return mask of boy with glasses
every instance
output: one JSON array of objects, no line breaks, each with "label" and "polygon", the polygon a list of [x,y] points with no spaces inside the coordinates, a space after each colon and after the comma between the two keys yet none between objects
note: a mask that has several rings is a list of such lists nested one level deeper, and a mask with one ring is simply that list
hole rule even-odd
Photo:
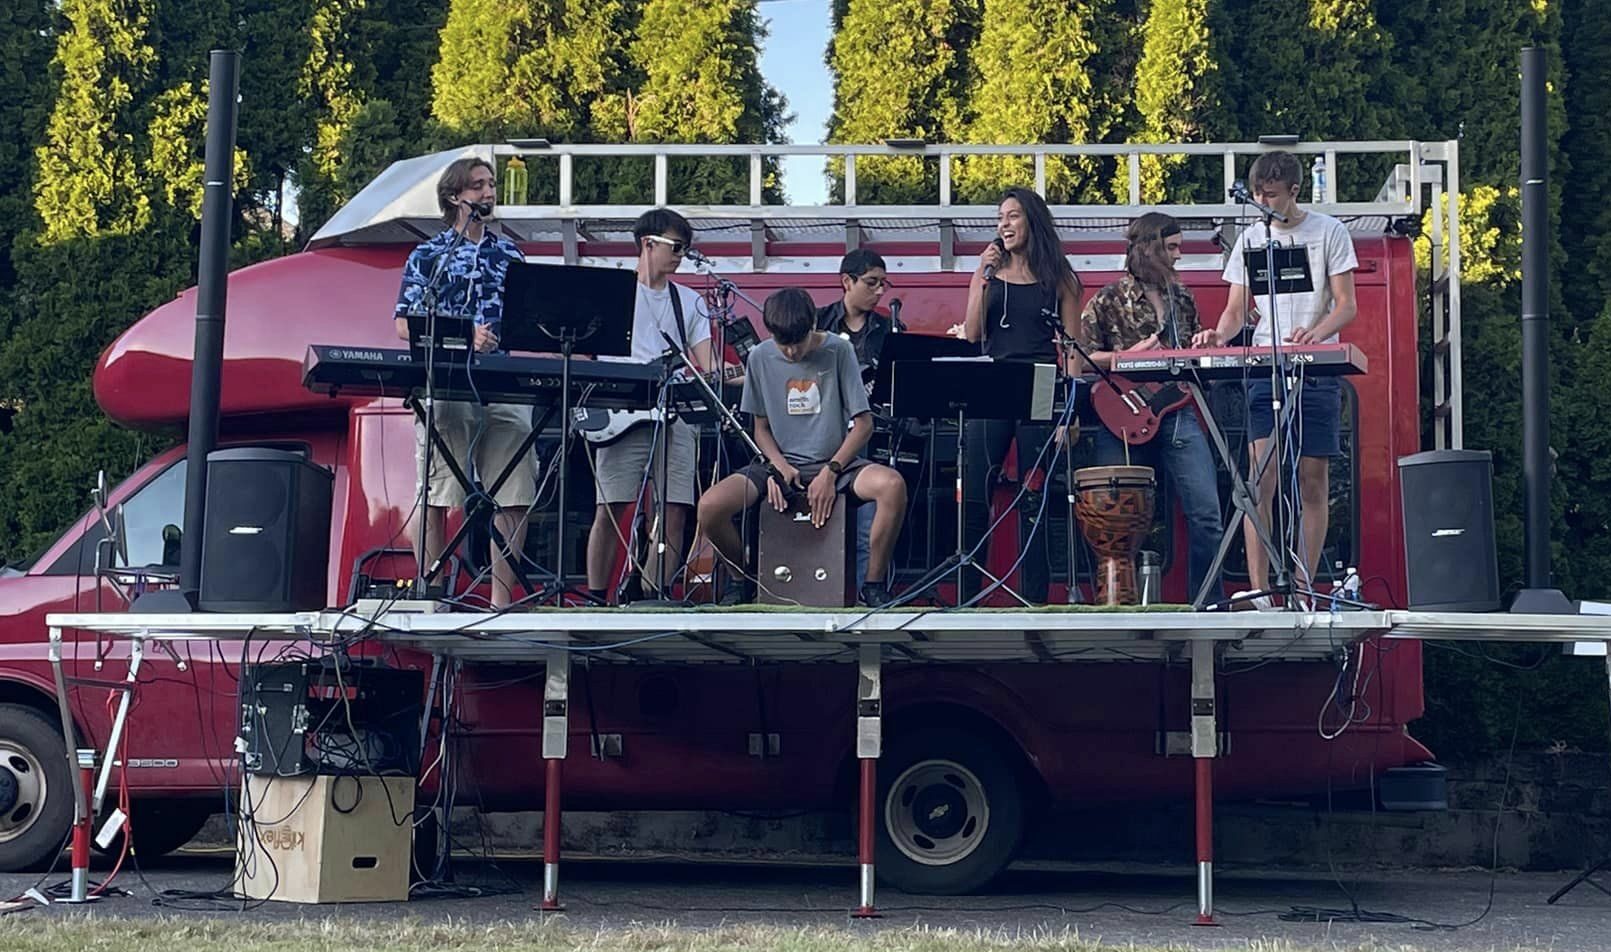
[{"label": "boy with glasses", "polygon": [[[816,311],[816,329],[847,339],[853,347],[864,381],[870,381],[879,361],[884,342],[893,327],[892,320],[874,309],[889,286],[884,258],[868,249],[854,249],[843,257],[839,268],[842,293],[840,300],[820,308]],[[875,505],[867,504],[857,508],[856,575],[858,590],[866,577]]]}]

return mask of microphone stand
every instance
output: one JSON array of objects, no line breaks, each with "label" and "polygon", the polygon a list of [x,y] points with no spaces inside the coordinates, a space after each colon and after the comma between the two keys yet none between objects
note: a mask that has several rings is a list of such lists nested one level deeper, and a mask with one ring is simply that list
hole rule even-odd
[{"label": "microphone stand", "polygon": [[[455,237],[437,261],[431,277],[421,295],[421,302],[427,322],[425,391],[423,417],[425,439],[418,479],[418,501],[419,551],[417,556],[414,598],[425,598],[428,579],[434,577],[438,564],[447,556],[447,552],[429,560],[429,480],[433,452],[435,375],[439,283],[445,273],[446,265],[465,241],[470,223],[481,221],[480,216],[472,209],[463,229],[455,228]],[[418,317],[419,309],[413,308],[410,313]],[[470,347],[474,350],[473,329]]]},{"label": "microphone stand", "polygon": [[[1288,495],[1284,471],[1287,466],[1287,448],[1284,432],[1284,410],[1289,403],[1281,347],[1281,335],[1278,320],[1278,278],[1275,256],[1277,246],[1273,231],[1273,221],[1287,222],[1288,217],[1254,198],[1243,183],[1238,182],[1228,192],[1240,204],[1251,206],[1260,213],[1266,232],[1264,245],[1270,327],[1272,440],[1269,452],[1274,457],[1276,485],[1272,508],[1272,535],[1275,545],[1266,549],[1273,583],[1269,592],[1253,594],[1250,598],[1263,594],[1278,594],[1289,598],[1296,591],[1289,566],[1285,512]],[[1268,454],[1255,471],[1261,479],[1270,458]],[[1312,594],[1314,579],[1309,579]]]}]

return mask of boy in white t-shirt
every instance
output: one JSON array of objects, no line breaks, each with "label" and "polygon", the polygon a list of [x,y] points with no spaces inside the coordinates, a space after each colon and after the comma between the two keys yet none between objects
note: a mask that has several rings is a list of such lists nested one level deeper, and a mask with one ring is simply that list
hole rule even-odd
[{"label": "boy in white t-shirt", "polygon": [[[625,508],[638,500],[647,480],[655,493],[665,493],[665,524],[655,533],[665,547],[651,546],[645,567],[645,587],[659,594],[670,585],[670,575],[680,564],[684,529],[697,497],[695,464],[697,435],[693,426],[679,419],[668,426],[650,425],[638,426],[595,452],[597,505],[587,544],[587,573],[590,596],[603,603],[619,544],[618,525]],[[687,219],[671,209],[657,208],[644,213],[634,223],[633,234],[638,254],[636,269],[638,290],[634,314],[631,360],[642,363],[657,361],[666,350],[668,337],[704,372],[714,365],[708,310],[697,293],[670,280],[693,242],[693,231]]]},{"label": "boy in white t-shirt", "polygon": [[[1278,286],[1276,313],[1270,315],[1265,293],[1251,299],[1245,257],[1248,251],[1263,253],[1267,242],[1267,227],[1260,221],[1243,230],[1223,274],[1230,291],[1217,328],[1202,331],[1194,338],[1194,346],[1220,346],[1237,336],[1248,321],[1250,303],[1255,306],[1253,348],[1269,349],[1272,334],[1279,333],[1283,344],[1300,345],[1336,342],[1338,332],[1354,320],[1357,310],[1353,272],[1358,266],[1351,238],[1342,223],[1333,217],[1300,208],[1297,203],[1302,169],[1293,154],[1276,150],[1260,156],[1248,172],[1254,197],[1288,219],[1271,227],[1277,248],[1303,250],[1292,259],[1306,261],[1311,290],[1282,292]],[[1302,565],[1294,566],[1294,584],[1301,589],[1312,589],[1329,522],[1329,459],[1340,454],[1340,385],[1334,376],[1304,379],[1301,392],[1287,395],[1299,401],[1297,444],[1301,518]],[[1260,474],[1257,469],[1275,426],[1271,380],[1263,373],[1250,378],[1248,393],[1251,480],[1256,482],[1261,514],[1268,523],[1278,468],[1272,462]],[[1254,591],[1269,591],[1269,559],[1251,522],[1243,521],[1249,576]],[[1284,275],[1287,267],[1278,261],[1278,268]]]}]

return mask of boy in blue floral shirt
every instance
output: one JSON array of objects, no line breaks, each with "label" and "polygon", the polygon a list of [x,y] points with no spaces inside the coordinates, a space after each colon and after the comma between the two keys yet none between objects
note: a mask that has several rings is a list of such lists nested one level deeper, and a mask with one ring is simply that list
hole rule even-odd
[{"label": "boy in blue floral shirt", "polygon": [[[451,163],[437,182],[437,195],[445,226],[442,232],[419,245],[407,259],[394,316],[398,337],[409,340],[408,315],[425,313],[432,293],[438,314],[474,318],[474,347],[480,354],[498,350],[503,312],[503,286],[510,262],[524,260],[516,243],[486,228],[496,200],[496,174],[489,161],[471,156]],[[455,401],[436,401],[433,422],[449,450],[473,478],[490,482],[504,467],[532,431],[531,408],[520,404],[478,404]],[[517,578],[513,562],[522,556],[527,512],[535,497],[537,468],[534,456],[520,462],[497,493],[494,525],[507,547],[492,543],[492,606],[499,608],[509,605]],[[438,453],[433,453],[428,477],[426,539],[418,541],[422,565],[434,564],[445,540],[445,511],[465,503],[465,492]],[[423,466],[427,436],[423,425],[416,421],[416,460]]]}]

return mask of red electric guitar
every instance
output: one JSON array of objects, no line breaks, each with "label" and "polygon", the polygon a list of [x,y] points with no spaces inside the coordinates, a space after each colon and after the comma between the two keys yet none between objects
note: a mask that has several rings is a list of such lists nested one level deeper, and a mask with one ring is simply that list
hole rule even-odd
[{"label": "red electric guitar", "polygon": [[1156,436],[1163,420],[1168,414],[1190,403],[1193,397],[1184,386],[1176,382],[1139,383],[1115,374],[1093,380],[1091,403],[1099,418],[1109,431],[1130,445],[1144,445]]}]

